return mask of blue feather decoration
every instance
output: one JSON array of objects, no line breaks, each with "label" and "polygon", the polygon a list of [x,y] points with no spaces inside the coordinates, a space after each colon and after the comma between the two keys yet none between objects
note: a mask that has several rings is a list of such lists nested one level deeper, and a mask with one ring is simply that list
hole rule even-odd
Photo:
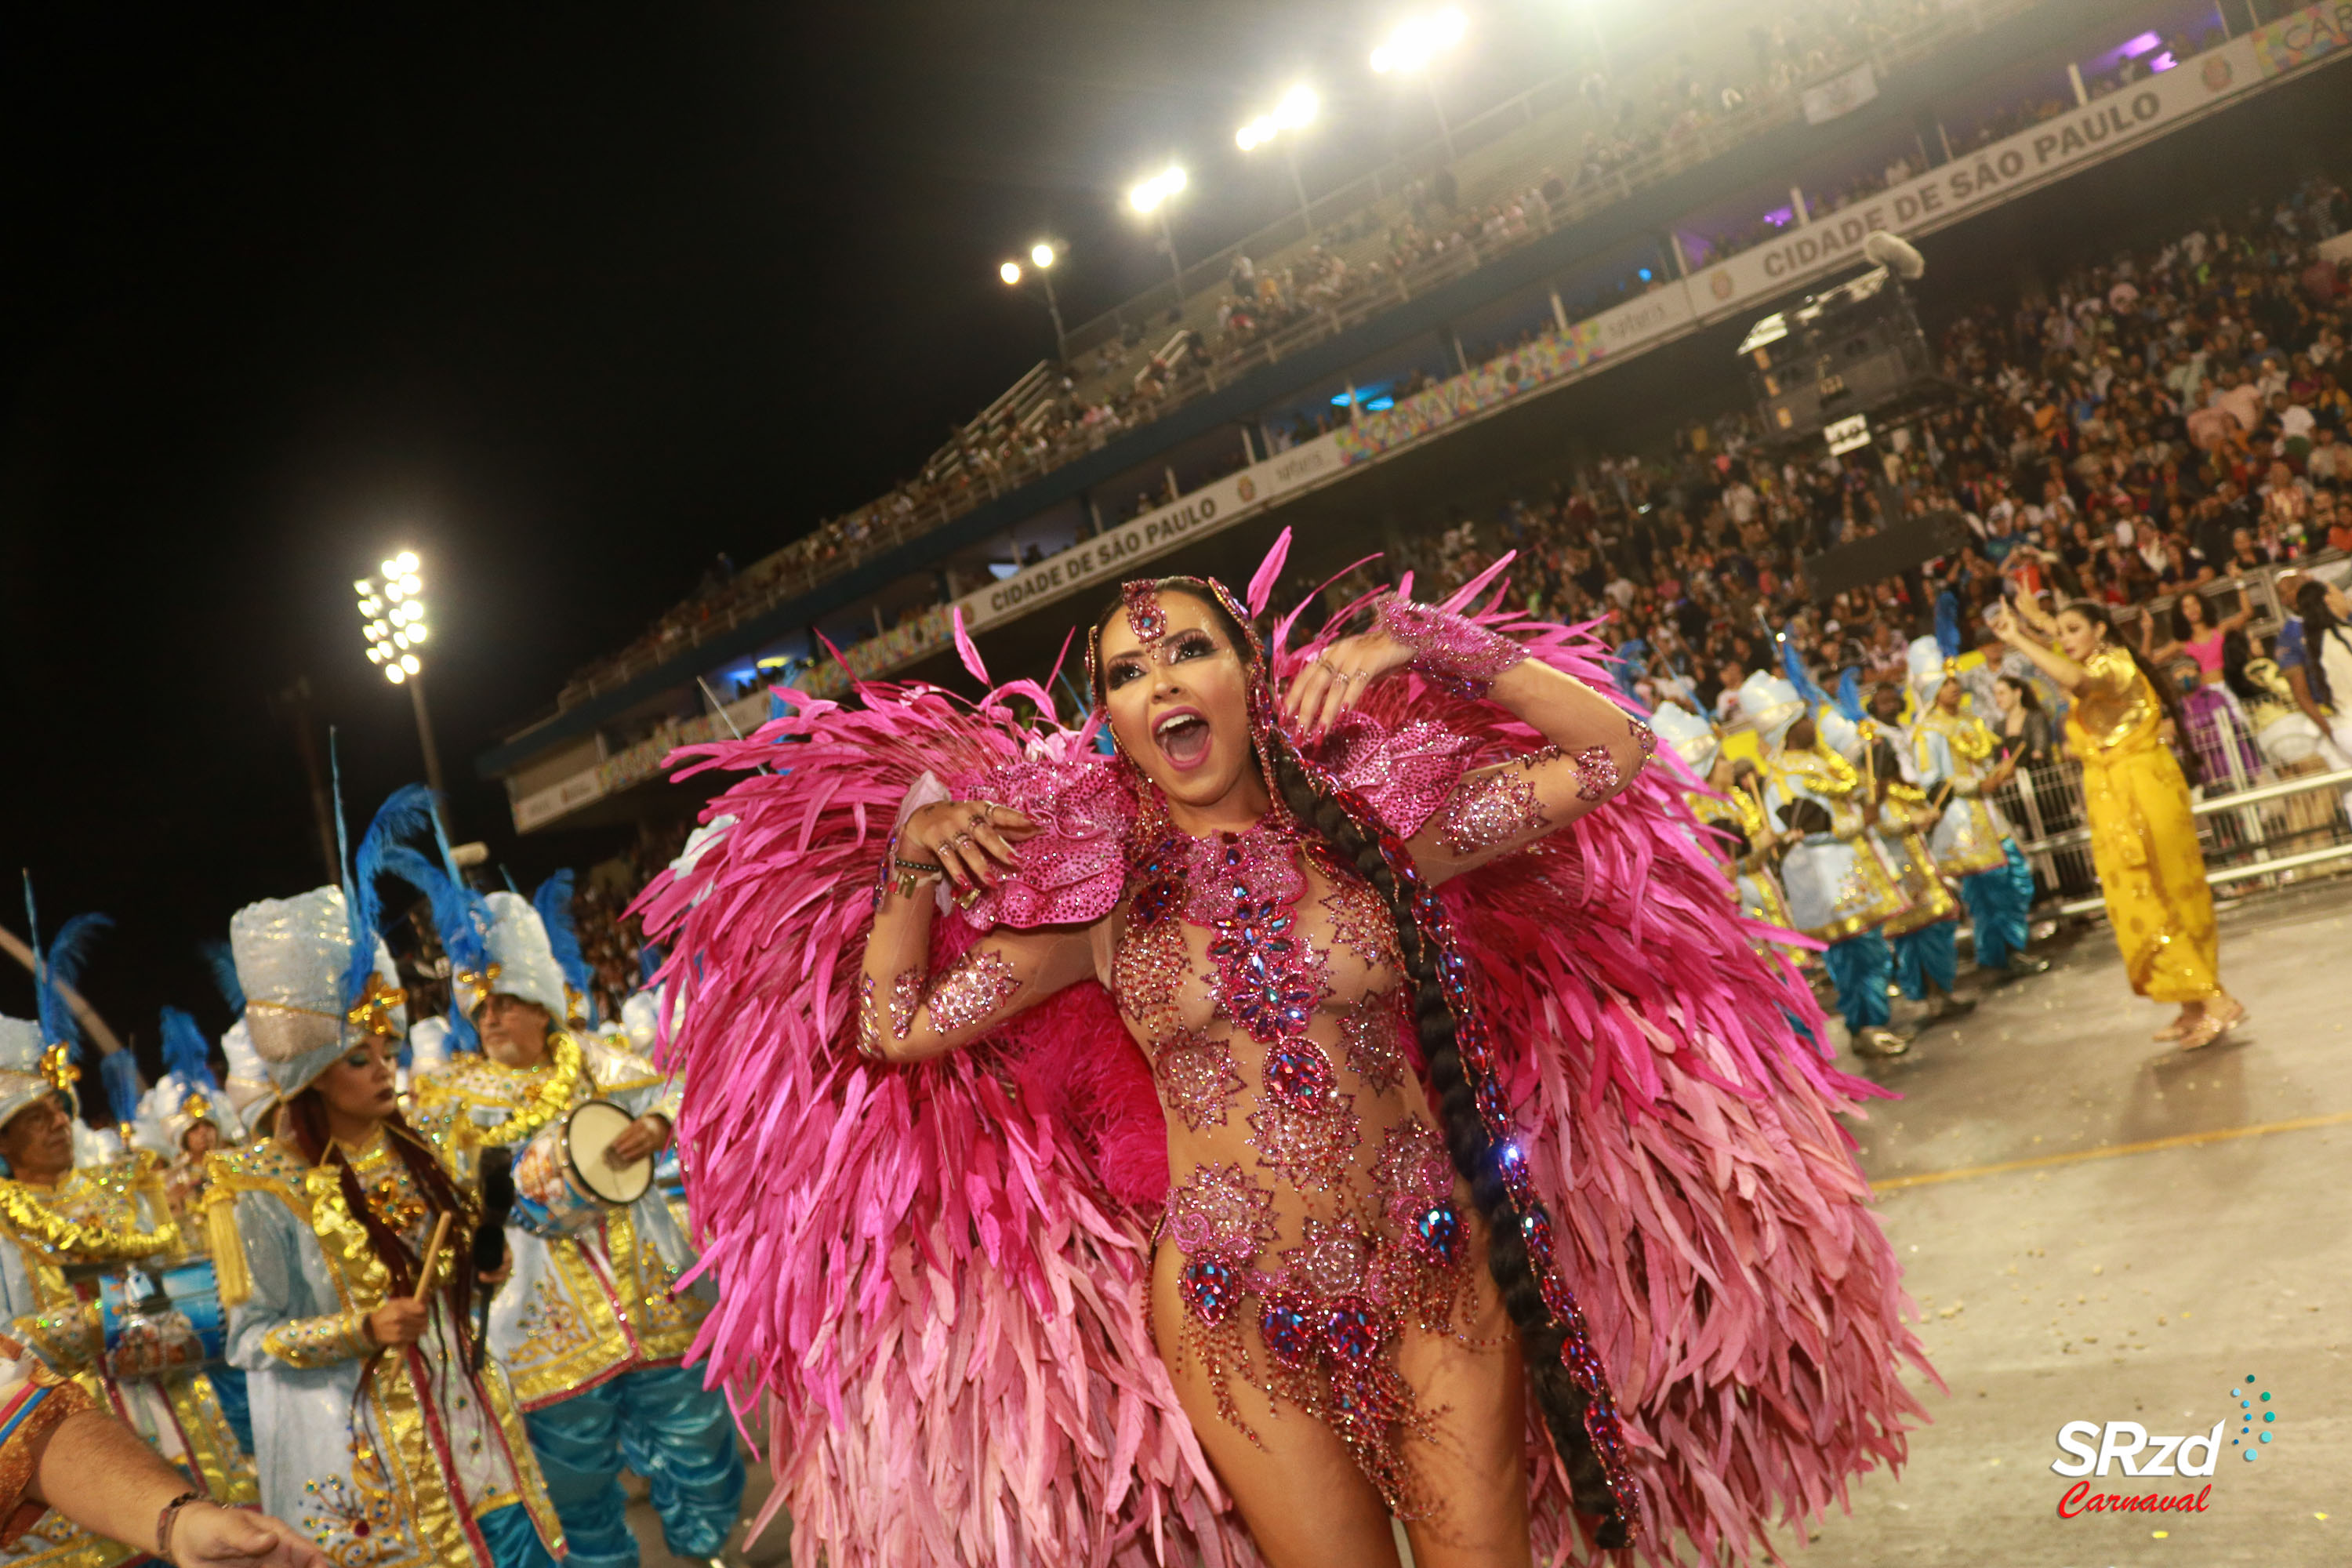
[{"label": "blue feather decoration", "polygon": [[51,1045],[62,1043],[73,1046],[78,1058],[83,1040],[79,1023],[65,995],[67,990],[76,988],[98,937],[112,927],[113,921],[104,914],[88,913],[68,920],[53,939],[44,957],[39,994],[39,1017],[45,1037]]},{"label": "blue feather decoration", "polygon": [[131,1050],[124,1048],[107,1054],[100,1063],[100,1072],[113,1120],[120,1126],[128,1126],[137,1121],[140,1102],[143,1089],[135,1058]]},{"label": "blue feather decoration", "polygon": [[236,967],[232,947],[226,940],[212,939],[199,944],[199,952],[207,966],[216,988],[233,1016],[242,1016],[246,1009],[246,998]]},{"label": "blue feather decoration", "polygon": [[1950,590],[1938,594],[1934,609],[1934,632],[1940,651],[1947,659],[1958,658],[1962,650],[1958,599]]},{"label": "blue feather decoration", "polygon": [[1806,668],[1799,654],[1795,641],[1784,635],[1780,640],[1782,666],[1787,678],[1810,709],[1828,701],[1828,695]]},{"label": "blue feather decoration", "polygon": [[338,858],[346,907],[349,950],[341,987],[344,1006],[353,1006],[365,993],[366,977],[374,971],[374,929],[372,897],[364,900],[354,876],[340,779],[339,750],[335,730],[331,725],[329,732],[331,773],[334,806]]},{"label": "blue feather decoration", "polygon": [[1859,696],[1858,682],[1860,667],[1848,667],[1842,674],[1832,703],[1839,714],[1853,723],[1861,723],[1864,719],[1864,710]]},{"label": "blue feather decoration", "polygon": [[430,901],[435,925],[452,974],[447,1018],[451,1031],[449,1044],[453,1052],[478,1049],[478,1037],[459,1005],[454,976],[458,971],[481,971],[487,960],[482,932],[488,923],[487,911],[478,898],[447,869],[406,846],[393,846],[382,854],[383,869],[423,893]]},{"label": "blue feather decoration", "polygon": [[567,868],[551,875],[536,889],[531,900],[548,935],[552,953],[570,988],[581,997],[592,1025],[599,1022],[592,972],[579,941],[572,908],[575,882],[574,873]]},{"label": "blue feather decoration", "polygon": [[183,1085],[218,1094],[219,1085],[209,1062],[209,1046],[193,1016],[179,1008],[166,1006],[161,1009],[159,1018],[163,1048],[163,1066],[165,1073],[177,1077]]}]

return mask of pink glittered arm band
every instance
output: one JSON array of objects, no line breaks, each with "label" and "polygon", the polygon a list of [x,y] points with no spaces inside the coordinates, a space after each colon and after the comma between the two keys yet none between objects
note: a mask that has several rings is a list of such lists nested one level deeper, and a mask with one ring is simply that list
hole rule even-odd
[{"label": "pink glittered arm band", "polygon": [[1412,668],[1435,683],[1470,699],[1483,699],[1494,679],[1527,657],[1523,648],[1511,638],[1480,626],[1466,617],[1391,595],[1380,602],[1376,614],[1380,626],[1393,640],[1416,650]]}]

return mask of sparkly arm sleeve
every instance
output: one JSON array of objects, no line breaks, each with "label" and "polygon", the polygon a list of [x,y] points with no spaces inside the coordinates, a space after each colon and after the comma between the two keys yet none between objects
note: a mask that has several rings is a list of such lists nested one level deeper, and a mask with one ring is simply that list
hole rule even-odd
[{"label": "sparkly arm sleeve", "polygon": [[1465,774],[1425,826],[1410,842],[1423,877],[1441,881],[1557,831],[1620,792],[1638,774],[1654,751],[1654,737],[1648,726],[1579,680],[1539,661],[1525,660],[1508,667],[1496,679],[1488,696],[1542,734],[1549,745],[1507,762]]},{"label": "sparkly arm sleeve", "polygon": [[262,1348],[276,1361],[289,1367],[307,1369],[364,1357],[373,1352],[363,1327],[364,1315],[355,1309],[340,1314],[286,1321],[273,1325],[262,1335]]}]

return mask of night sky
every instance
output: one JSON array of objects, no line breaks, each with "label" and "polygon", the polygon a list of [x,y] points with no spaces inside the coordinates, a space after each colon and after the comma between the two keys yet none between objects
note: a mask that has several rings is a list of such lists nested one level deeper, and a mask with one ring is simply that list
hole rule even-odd
[{"label": "night sky", "polygon": [[[47,927],[87,909],[117,916],[86,987],[109,1021],[152,1050],[159,1004],[190,1005],[213,1031],[227,1023],[193,954],[238,905],[324,879],[291,721],[272,699],[307,679],[315,726],[338,725],[354,834],[387,791],[423,773],[407,699],[364,661],[350,584],[403,545],[422,553],[434,628],[427,682],[459,837],[485,838],[524,884],[593,847],[513,837],[500,791],[473,779],[471,758],[550,706],[562,679],[687,594],[719,551],[743,563],[885,489],[1051,346],[1044,309],[996,281],[996,264],[1047,235],[1070,247],[1062,299],[1073,325],[1164,274],[1165,262],[1118,205],[1125,185],[1176,154],[1193,176],[1176,220],[1179,249],[1197,258],[1290,208],[1278,161],[1244,162],[1231,132],[1302,76],[1322,89],[1328,120],[1302,157],[1310,191],[1360,172],[1434,129],[1425,100],[1371,79],[1361,63],[1391,8],[1370,4],[1088,4],[512,7],[407,17],[79,6],[10,15],[0,53],[6,129],[0,441],[0,860],[13,875],[1,921],[17,931],[13,869],[33,868]],[[1564,6],[1528,1],[1489,8],[1447,88],[1456,118],[1577,60]],[[0,1013],[30,1014],[30,983],[0,963]]]}]

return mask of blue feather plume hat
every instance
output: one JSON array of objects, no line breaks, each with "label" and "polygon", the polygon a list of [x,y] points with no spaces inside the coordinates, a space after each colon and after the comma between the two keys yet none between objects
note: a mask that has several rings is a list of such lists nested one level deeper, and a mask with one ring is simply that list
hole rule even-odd
[{"label": "blue feather plume hat", "polygon": [[74,1086],[82,1075],[79,1061],[89,1047],[68,995],[78,985],[98,940],[113,923],[109,916],[89,912],[67,921],[45,948],[29,873],[24,882],[27,923],[34,960],[37,1019],[0,1018],[0,1126],[49,1093],[61,1093],[77,1117],[79,1099]]},{"label": "blue feather plume hat", "polygon": [[209,1047],[196,1018],[180,1008],[165,1006],[159,1013],[163,1073],[140,1103],[134,1141],[170,1158],[184,1152],[186,1135],[201,1123],[210,1123],[226,1142],[241,1139],[245,1131],[234,1100],[212,1069]]},{"label": "blue feather plume hat", "polygon": [[580,942],[573,910],[575,874],[568,868],[552,873],[533,893],[531,902],[545,931],[551,953],[563,978],[569,1005],[566,1021],[574,1026],[595,1026],[602,1021],[594,992],[594,976]]}]

